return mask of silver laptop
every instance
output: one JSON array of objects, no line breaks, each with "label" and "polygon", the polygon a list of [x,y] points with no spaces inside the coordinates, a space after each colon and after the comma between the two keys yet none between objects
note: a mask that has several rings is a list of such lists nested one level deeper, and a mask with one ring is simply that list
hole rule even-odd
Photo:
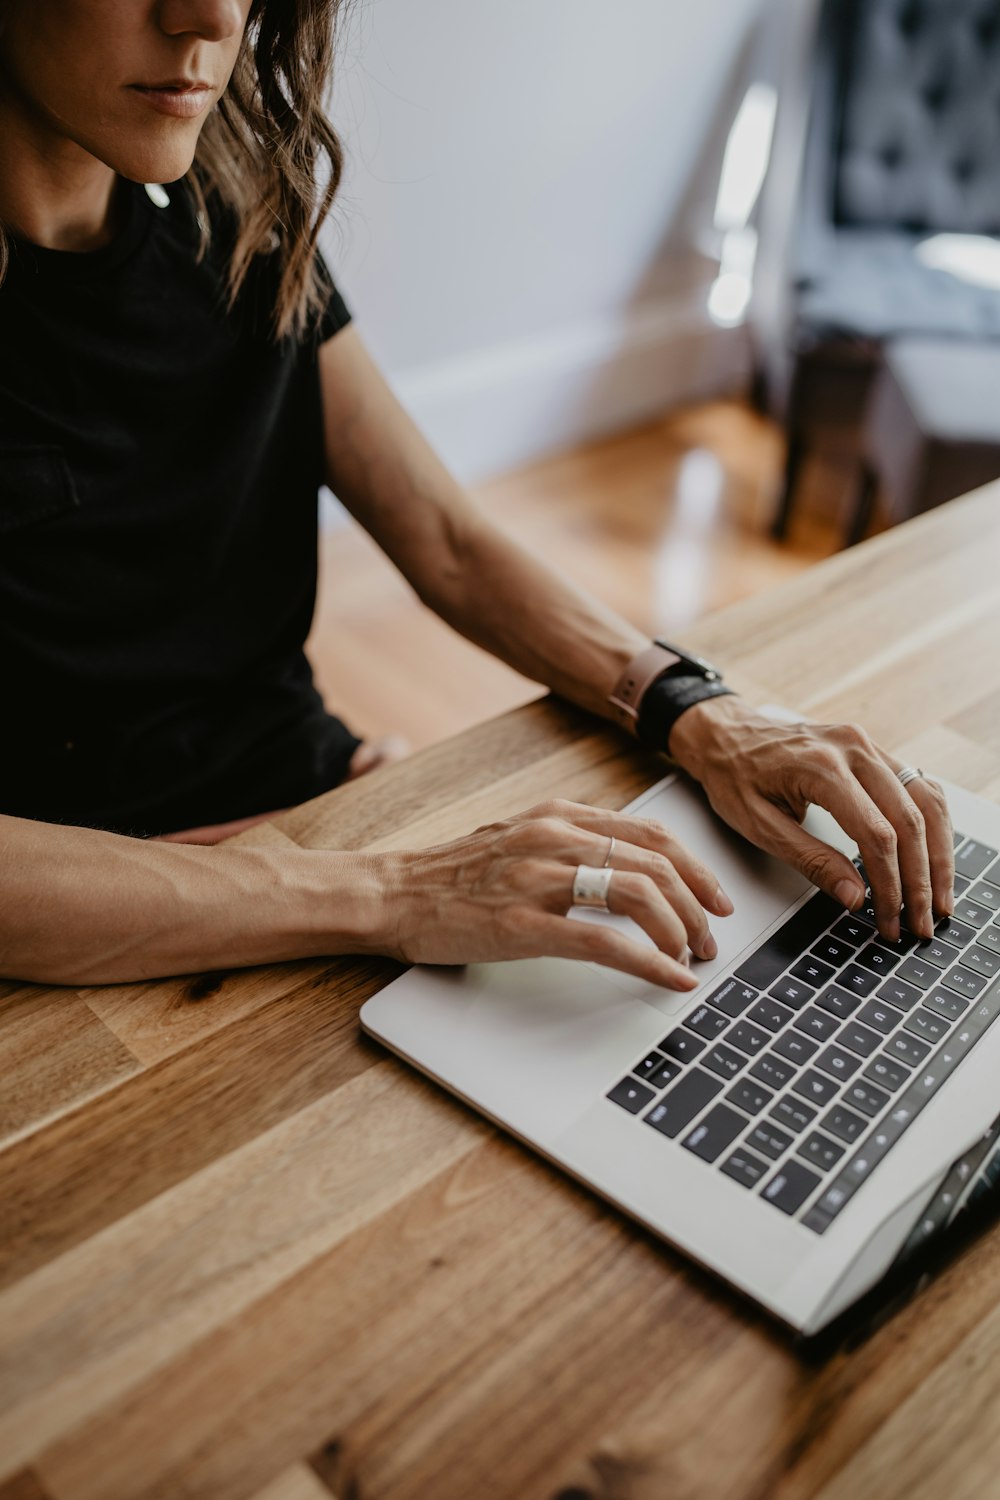
[{"label": "silver laptop", "polygon": [[[715,871],[737,907],[733,917],[713,921],[719,957],[692,966],[702,983],[683,997],[595,965],[547,959],[446,968],[415,967],[364,1004],[360,1017],[367,1032],[546,1157],[805,1335],[824,1329],[963,1213],[1000,1176],[1000,1025],[1000,807],[943,782],[956,830],[956,908],[933,943],[888,945],[876,936],[871,905],[851,916],[786,866],[750,847],[716,818],[696,787],[672,775],[651,788],[628,809],[659,819]],[[858,851],[826,813],[813,808],[805,826],[855,858]],[[583,910],[573,917],[613,923],[649,942],[629,920]]]}]

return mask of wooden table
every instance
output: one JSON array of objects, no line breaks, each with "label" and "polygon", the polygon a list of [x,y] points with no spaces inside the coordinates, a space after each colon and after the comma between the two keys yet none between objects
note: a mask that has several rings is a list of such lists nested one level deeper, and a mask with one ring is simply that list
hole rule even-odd
[{"label": "wooden table", "polygon": [[[936,1500],[999,1494],[1000,1232],[980,1240],[909,1309],[858,1351],[810,1368],[754,1309],[366,1039],[356,1023],[359,1004],[398,970],[390,962],[337,960],[84,991],[7,985],[0,989],[0,1361],[0,1500],[181,1500],[491,1500],[801,1500]],[[1000,794],[1000,486],[945,507],[708,620],[690,636],[749,693],[829,718],[859,718],[902,756],[995,798]],[[620,807],[660,773],[659,762],[577,712],[544,702],[491,722],[266,824],[244,839],[372,849],[437,841],[555,793]]]}]

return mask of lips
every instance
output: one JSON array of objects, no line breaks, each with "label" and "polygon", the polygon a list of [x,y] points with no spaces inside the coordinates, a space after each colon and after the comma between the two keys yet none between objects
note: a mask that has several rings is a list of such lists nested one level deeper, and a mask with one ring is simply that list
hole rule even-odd
[{"label": "lips", "polygon": [[129,87],[159,112],[181,118],[194,118],[204,110],[214,97],[215,89],[212,84],[202,80],[192,80],[180,78],[149,84],[134,84]]}]

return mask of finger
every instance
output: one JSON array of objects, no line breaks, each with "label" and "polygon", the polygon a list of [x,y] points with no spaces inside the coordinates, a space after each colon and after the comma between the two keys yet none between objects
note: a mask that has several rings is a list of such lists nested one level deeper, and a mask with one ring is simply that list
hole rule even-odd
[{"label": "finger", "polygon": [[718,956],[717,942],[711,932],[704,907],[667,857],[657,852],[625,842],[617,842],[611,864],[616,871],[639,873],[652,881],[682,923],[691,951],[703,959],[711,960]]},{"label": "finger", "polygon": [[[889,765],[879,756],[863,753],[851,758],[854,773],[862,786],[892,826],[896,840],[896,866],[909,928],[915,935],[928,939],[933,938],[932,889],[924,817],[918,805],[901,784]],[[873,877],[872,884],[876,912],[880,913],[880,895]]]},{"label": "finger", "polygon": [[719,915],[730,915],[733,910],[732,902],[723,890],[715,873],[693,854],[658,820],[641,818],[572,802],[558,801],[546,806],[546,810],[581,828],[660,854],[669,860],[682,880],[704,907]]},{"label": "finger", "polygon": [[607,896],[608,908],[613,914],[628,916],[643,929],[661,951],[682,962],[687,952],[687,934],[683,923],[650,877],[641,873],[615,870],[609,886]]},{"label": "finger", "polygon": [[624,935],[608,925],[585,923],[547,914],[529,911],[525,918],[525,935],[533,951],[545,955],[594,962],[671,990],[688,992],[698,987],[699,982],[687,967],[674,958]]},{"label": "finger", "polygon": [[792,817],[761,796],[755,794],[747,800],[754,840],[761,847],[795,867],[808,879],[849,910],[856,910],[863,904],[865,892],[861,877],[852,862],[838,850],[810,834]]},{"label": "finger", "polygon": [[[954,910],[954,885],[955,875],[953,827],[945,795],[939,784],[931,778],[923,777],[909,783],[904,791],[918,806],[924,818],[926,843],[929,863],[933,908],[940,916],[951,916]],[[890,767],[895,767],[895,763],[890,756],[886,758]]]}]

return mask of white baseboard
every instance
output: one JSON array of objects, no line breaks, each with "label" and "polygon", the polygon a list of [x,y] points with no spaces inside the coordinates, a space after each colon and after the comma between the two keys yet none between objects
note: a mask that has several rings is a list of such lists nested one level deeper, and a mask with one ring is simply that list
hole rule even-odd
[{"label": "white baseboard", "polygon": [[652,419],[675,405],[744,388],[750,373],[750,355],[745,327],[721,329],[708,319],[703,294],[652,303],[618,315],[535,338],[519,340],[403,372],[391,379],[397,395],[452,471],[464,483],[472,483],[565,448]]}]

